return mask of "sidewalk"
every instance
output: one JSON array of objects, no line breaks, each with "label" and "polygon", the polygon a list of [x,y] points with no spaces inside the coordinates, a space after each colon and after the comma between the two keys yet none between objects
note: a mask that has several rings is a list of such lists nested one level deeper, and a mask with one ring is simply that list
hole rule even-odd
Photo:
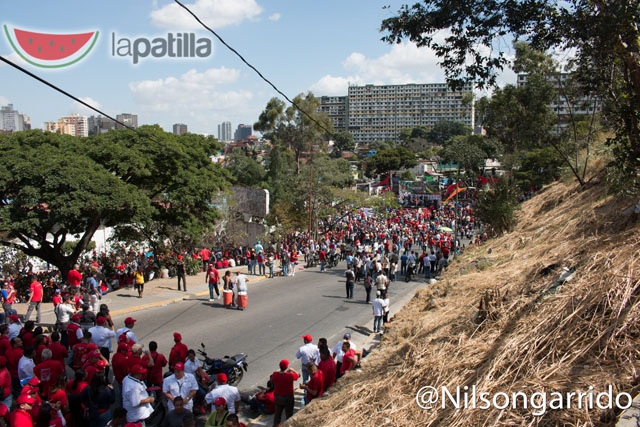
[{"label": "sidewalk", "polygon": [[[108,304],[112,317],[123,315],[150,308],[168,305],[195,296],[204,296],[209,294],[208,284],[205,283],[205,272],[201,272],[196,275],[187,276],[187,292],[177,291],[177,277],[156,279],[145,283],[143,298],[137,298],[137,291],[133,288],[121,288],[104,295],[100,303]],[[43,303],[41,307],[42,324],[54,324],[56,319],[52,303]],[[28,303],[17,303],[12,306],[23,318],[28,308]],[[221,277],[227,271],[235,272],[240,271],[246,274],[248,266],[241,266],[219,270]],[[248,282],[256,282],[268,276],[247,275]],[[31,320],[36,320],[35,310],[31,315]],[[218,286],[221,292],[221,285]]]}]

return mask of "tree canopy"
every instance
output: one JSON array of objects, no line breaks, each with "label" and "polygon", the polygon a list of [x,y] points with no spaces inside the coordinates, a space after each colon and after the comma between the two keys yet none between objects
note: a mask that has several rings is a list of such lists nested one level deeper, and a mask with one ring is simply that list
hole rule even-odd
[{"label": "tree canopy", "polygon": [[[228,173],[209,159],[219,148],[214,139],[191,134],[176,136],[165,132],[156,126],[143,126],[136,132],[128,130],[116,131],[90,138],[79,138],[36,130],[0,135],[0,229],[6,237],[0,243],[22,250],[26,255],[38,257],[56,266],[64,273],[71,268],[100,226],[112,226],[118,229],[134,227],[141,230],[153,227],[157,235],[166,236],[170,228],[189,235],[200,235],[216,218],[216,210],[210,203],[215,193],[227,185]],[[62,249],[68,235],[79,235],[79,240],[69,255]]]},{"label": "tree canopy", "polygon": [[417,162],[415,154],[406,148],[401,146],[392,149],[388,149],[377,152],[367,163],[366,174],[371,177],[377,175],[383,174],[405,168],[410,168],[416,166]]}]

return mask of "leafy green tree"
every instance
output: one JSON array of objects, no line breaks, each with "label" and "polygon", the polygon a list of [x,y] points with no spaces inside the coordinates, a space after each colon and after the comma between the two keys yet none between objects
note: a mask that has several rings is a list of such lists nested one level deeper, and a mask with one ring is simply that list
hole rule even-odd
[{"label": "leafy green tree", "polygon": [[[208,203],[214,193],[226,185],[228,174],[208,158],[218,148],[214,140],[191,134],[177,136],[163,132],[159,127],[144,126],[139,129],[139,133],[128,130],[118,131],[92,138],[79,138],[34,130],[0,136],[0,230],[3,236],[1,244],[19,249],[29,256],[38,257],[60,269],[65,275],[88,245],[97,229],[102,226],[124,227],[156,223],[164,227],[176,227],[191,235],[201,232],[216,219],[216,209]],[[80,238],[70,254],[66,254],[63,248],[68,235],[76,235]]]},{"label": "leafy green tree", "polygon": [[476,144],[470,138],[462,136],[456,136],[451,139],[441,153],[441,156],[444,161],[448,163],[456,163],[460,165],[459,167],[475,174],[479,174],[484,165],[487,154]]},{"label": "leafy green tree", "polygon": [[367,162],[366,174],[371,177],[388,173],[389,172],[405,168],[411,168],[417,165],[416,155],[406,148],[400,146],[393,149],[389,149],[378,152]]},{"label": "leafy green tree", "polygon": [[257,161],[247,155],[240,149],[236,147],[228,158],[228,169],[234,183],[241,184],[247,186],[257,186],[262,183],[265,175],[264,169]]},{"label": "leafy green tree", "polygon": [[[573,61],[575,71],[588,94],[591,90],[604,100],[603,115],[616,134],[610,141],[615,158],[612,164],[615,178],[621,188],[640,189],[640,51],[637,1],[579,0],[564,2],[546,0],[519,2],[507,0],[490,1],[480,0],[424,0],[411,6],[402,6],[397,15],[382,22],[381,30],[388,32],[383,40],[392,43],[408,38],[419,46],[432,48],[437,56],[450,84],[455,87],[471,82],[480,87],[495,86],[497,73],[510,63],[506,52],[494,48],[501,39],[511,35],[516,41],[526,41],[536,50],[542,52],[571,49],[575,54]],[[449,34],[443,42],[434,37],[444,31]],[[572,171],[581,180],[579,171]]]},{"label": "leafy green tree", "polygon": [[370,144],[369,145],[369,150],[378,151],[376,152],[380,151],[394,149],[396,146],[395,142],[391,140],[388,140],[384,141],[377,141]]},{"label": "leafy green tree", "polygon": [[335,135],[335,139],[334,143],[339,152],[348,151],[353,151],[356,146],[353,136],[350,131],[341,131]]},{"label": "leafy green tree", "polygon": [[506,232],[512,231],[517,223],[517,219],[516,212],[519,207],[517,199],[518,195],[518,190],[505,179],[501,179],[488,191],[484,191],[480,193],[478,202],[476,206],[476,211],[479,218],[482,222],[492,227],[496,233],[500,234]]},{"label": "leafy green tree", "polygon": [[400,179],[406,181],[412,181],[416,178],[415,177],[413,173],[411,170],[404,170],[400,175]]},{"label": "leafy green tree", "polygon": [[544,147],[531,150],[523,153],[520,166],[515,172],[515,178],[522,190],[527,190],[533,186],[540,187],[559,179],[564,161],[554,148],[550,147]]},{"label": "leafy green tree", "polygon": [[440,121],[433,126],[429,131],[427,135],[425,135],[429,142],[437,145],[444,146],[449,139],[455,136],[468,136],[472,134],[472,130],[470,126],[464,124],[459,122],[449,121]]}]

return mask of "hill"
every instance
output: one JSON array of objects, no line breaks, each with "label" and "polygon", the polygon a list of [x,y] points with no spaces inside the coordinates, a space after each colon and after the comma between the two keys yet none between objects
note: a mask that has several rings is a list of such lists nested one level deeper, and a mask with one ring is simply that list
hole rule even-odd
[{"label": "hill", "polygon": [[[622,211],[637,202],[609,196],[603,179],[596,179],[584,189],[563,181],[551,184],[522,206],[516,231],[471,248],[450,267],[445,279],[417,293],[411,301],[394,319],[379,348],[365,359],[362,372],[350,372],[326,398],[316,400],[294,417],[288,426],[405,426],[428,425],[459,426],[503,425],[612,425],[621,411],[614,409],[599,409],[594,397],[612,387],[613,397],[620,391],[634,396],[639,392],[640,294],[640,220],[637,214]],[[416,400],[417,393],[423,386],[447,387],[454,397],[457,386],[470,397],[474,384],[479,392],[495,393],[547,392],[547,409],[524,408],[522,398],[515,409],[455,409],[449,400],[444,410],[439,400],[434,409],[420,409]],[[582,409],[578,408],[578,397],[566,393],[595,392],[590,410],[588,394],[581,397]],[[504,405],[504,396],[498,396],[497,404]],[[540,395],[532,402],[540,406]],[[623,395],[619,403],[627,405]]]}]

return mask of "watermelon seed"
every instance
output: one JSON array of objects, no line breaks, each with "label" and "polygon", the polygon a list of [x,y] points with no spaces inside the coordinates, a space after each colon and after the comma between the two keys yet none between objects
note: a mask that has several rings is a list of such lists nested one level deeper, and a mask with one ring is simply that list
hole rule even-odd
[{"label": "watermelon seed", "polygon": [[64,46],[61,46],[60,49],[62,53],[64,50]]},{"label": "watermelon seed", "polygon": [[53,44],[53,40],[50,41],[50,45],[52,48]]},{"label": "watermelon seed", "polygon": [[71,43],[74,44],[75,42],[75,38],[72,38]]},{"label": "watermelon seed", "polygon": [[32,38],[29,38],[29,44],[32,44]]},{"label": "watermelon seed", "polygon": [[42,52],[42,47],[38,47],[38,52]]}]

